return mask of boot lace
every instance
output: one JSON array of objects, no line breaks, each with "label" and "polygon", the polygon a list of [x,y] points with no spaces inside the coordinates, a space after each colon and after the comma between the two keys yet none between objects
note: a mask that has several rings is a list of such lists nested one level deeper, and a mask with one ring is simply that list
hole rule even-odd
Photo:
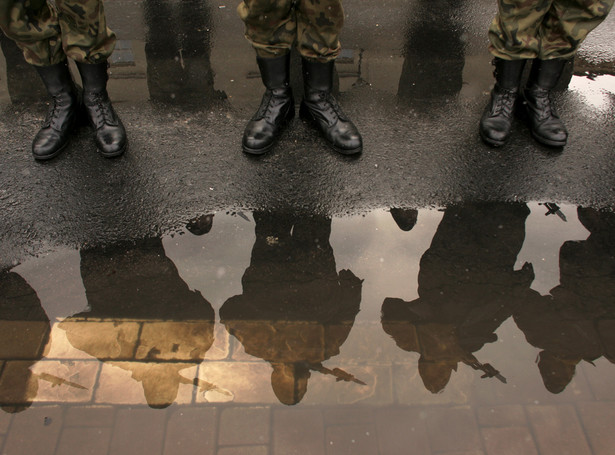
[{"label": "boot lace", "polygon": [[43,128],[51,127],[54,129],[59,130],[61,129],[59,123],[61,124],[60,116],[61,118],[60,110],[66,107],[67,102],[62,95],[56,95],[51,97],[52,101],[50,105],[43,124]]},{"label": "boot lace", "polygon": [[89,102],[88,104],[93,108],[94,116],[93,120],[97,128],[98,128],[104,125],[112,125],[116,124],[114,112],[106,94],[100,92],[90,94]]},{"label": "boot lace", "polygon": [[347,121],[346,115],[340,106],[337,101],[330,92],[323,92],[318,92],[318,99],[317,103],[324,107],[322,110],[332,118],[338,118],[343,121]]},{"label": "boot lace", "polygon": [[553,104],[550,98],[550,94],[549,90],[542,89],[538,87],[536,87],[529,90],[529,101],[533,104],[534,110],[537,116],[537,120],[541,122],[554,117],[559,118],[554,109]]},{"label": "boot lace", "polygon": [[264,118],[270,114],[272,106],[273,90],[266,90],[265,94],[264,94],[259,107],[252,120],[259,120]]},{"label": "boot lace", "polygon": [[515,90],[500,89],[494,94],[493,99],[492,115],[495,116],[504,115],[508,117],[512,115],[515,102],[517,98],[517,91]]}]

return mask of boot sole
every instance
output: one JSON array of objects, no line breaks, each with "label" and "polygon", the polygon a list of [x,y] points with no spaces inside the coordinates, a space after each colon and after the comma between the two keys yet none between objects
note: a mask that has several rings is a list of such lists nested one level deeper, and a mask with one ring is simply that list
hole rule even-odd
[{"label": "boot sole", "polygon": [[490,146],[495,147],[501,147],[507,143],[507,140],[501,141],[497,141],[487,137],[481,132],[483,131],[479,131],[479,134],[484,143],[485,143]]},{"label": "boot sole", "polygon": [[99,147],[99,150],[100,154],[105,158],[113,158],[118,157],[124,154],[128,148],[128,144],[125,144],[121,149],[116,152],[108,153],[103,152]]},{"label": "boot sole", "polygon": [[52,159],[59,155],[67,146],[68,145],[68,141],[52,154],[44,156],[37,156],[37,155],[33,153],[34,159],[37,161],[47,161]]},{"label": "boot sole", "polygon": [[555,148],[560,148],[564,147],[567,143],[567,140],[561,141],[555,141],[543,138],[538,135],[533,131],[532,132],[532,136],[535,140],[544,145]]},{"label": "boot sole", "polygon": [[251,155],[260,155],[264,154],[270,150],[274,145],[277,141],[277,137],[276,140],[267,146],[263,148],[258,149],[250,148],[242,144],[242,148],[243,152],[244,152]]}]

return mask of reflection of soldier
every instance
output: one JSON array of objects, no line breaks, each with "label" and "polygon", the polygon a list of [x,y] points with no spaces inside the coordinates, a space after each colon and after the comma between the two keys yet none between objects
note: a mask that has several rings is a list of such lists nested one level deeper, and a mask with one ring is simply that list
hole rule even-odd
[{"label": "reflection of soldier", "polygon": [[228,300],[220,310],[220,316],[228,331],[240,341],[248,354],[261,358],[271,363],[273,370],[271,379],[274,392],[282,403],[292,405],[298,403],[305,394],[311,370],[334,375],[340,380],[361,382],[339,369],[327,370],[321,363],[338,354],[340,347],[347,338],[359,308],[361,293],[361,281],[349,270],[336,271],[333,251],[329,243],[331,220],[317,216],[296,217],[257,212],[253,215],[256,223],[256,240],[252,253],[251,262],[242,279],[243,293]]},{"label": "reflection of soldier", "polygon": [[526,62],[531,59],[531,72],[522,96],[533,137],[547,146],[560,147],[566,145],[568,133],[555,111],[550,96],[562,73],[568,59],[574,56],[579,46],[589,33],[604,20],[615,0],[527,0],[522,2],[513,0],[498,0],[498,12],[489,29],[490,51],[494,58],[496,84],[491,94],[491,100],[480,121],[480,135],[487,144],[499,147],[506,142],[511,132],[514,106],[518,96],[521,78]]},{"label": "reflection of soldier", "polygon": [[191,291],[181,279],[175,266],[166,256],[160,239],[147,239],[130,245],[90,249],[81,251],[81,272],[90,310],[67,319],[60,324],[73,346],[115,366],[131,371],[134,379],[142,383],[147,402],[152,407],[166,407],[175,400],[180,383],[193,384],[205,391],[215,387],[195,378],[189,380],[180,375],[181,370],[200,363],[213,343],[214,310],[198,291]]},{"label": "reflection of soldier", "polygon": [[525,234],[525,220],[530,211],[524,204],[480,203],[471,205],[454,206],[447,209],[429,249],[421,259],[419,277],[419,298],[411,303],[389,297],[383,302],[382,321],[384,330],[395,339],[398,346],[407,351],[420,353],[419,372],[427,389],[434,393],[443,390],[460,361],[484,372],[484,376],[505,380],[496,369],[487,364],[481,364],[473,354],[485,344],[496,340],[495,330],[511,315],[513,306],[528,294],[533,275],[531,265],[527,264],[518,272],[513,270],[517,255],[522,246]]},{"label": "reflection of soldier", "polygon": [[464,64],[464,43],[462,39],[463,31],[454,16],[463,3],[458,0],[425,0],[418,3],[412,14],[417,20],[412,22],[406,34],[406,44],[404,50],[404,63],[398,89],[398,96],[400,100],[412,104],[425,99],[442,99],[457,95],[462,87],[462,75]]},{"label": "reflection of soldier", "polygon": [[546,388],[553,393],[561,393],[573,378],[577,365],[581,360],[592,361],[602,356],[615,364],[615,338],[613,334],[615,327],[615,214],[586,208],[578,208],[579,219],[592,234],[584,241],[571,241],[564,243],[560,251],[560,285],[551,291],[551,297],[547,297],[538,303],[534,302],[521,305],[515,313],[515,320],[530,344],[541,349],[538,360],[538,367]]},{"label": "reflection of soldier", "polygon": [[407,232],[411,230],[415,225],[417,221],[418,215],[418,210],[414,209],[391,208],[390,212],[394,220],[400,229]]},{"label": "reflection of soldier", "polygon": [[[52,3],[45,0],[0,0],[0,29],[22,49],[26,61],[35,66],[45,85],[52,100],[46,121],[34,139],[32,148],[35,159],[44,160],[56,157],[66,145],[83,107],[96,131],[96,143],[104,157],[113,157],[123,153],[126,146],[126,135],[123,125],[113,109],[107,93],[107,60],[115,45],[115,35],[106,25],[102,0],[56,0]],[[67,56],[75,61],[83,83],[83,104],[77,94],[67,63]]]},{"label": "reflection of soldier", "polygon": [[211,66],[210,55],[212,31],[211,14],[210,8],[204,1],[186,0],[179,2],[167,0],[151,0],[144,4],[146,22],[148,26],[145,48],[147,63],[147,81],[151,99],[160,102],[197,105],[209,102],[216,96],[214,89],[214,73]]},{"label": "reflection of soldier", "polygon": [[282,129],[295,115],[294,101],[290,85],[290,50],[296,44],[302,59],[304,87],[304,98],[301,104],[300,115],[315,125],[333,149],[343,154],[356,154],[362,151],[362,139],[356,127],[338,105],[332,94],[333,84],[334,62],[340,51],[339,34],[343,26],[344,16],[341,0],[244,0],[239,5],[238,12],[245,25],[245,35],[255,49],[262,81],[266,88],[260,107],[246,127],[242,142],[244,153],[261,154],[270,149],[280,134]]},{"label": "reflection of soldier", "polygon": [[48,344],[50,329],[50,323],[35,292],[24,279],[14,272],[2,271],[0,275],[0,361],[7,361],[0,374],[0,404],[5,412],[19,412],[29,407],[35,398],[39,381],[30,379],[36,376],[29,368],[44,356],[44,351]]}]

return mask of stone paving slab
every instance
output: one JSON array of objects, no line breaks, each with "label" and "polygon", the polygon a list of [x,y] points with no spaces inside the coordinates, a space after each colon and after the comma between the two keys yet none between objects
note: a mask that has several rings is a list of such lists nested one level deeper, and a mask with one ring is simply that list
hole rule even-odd
[{"label": "stone paving slab", "polygon": [[284,409],[274,410],[273,415],[273,423],[274,427],[273,438],[273,455],[322,455],[325,449],[325,435],[321,412],[316,409],[307,408],[296,411]]},{"label": "stone paving slab", "polygon": [[[614,403],[584,402],[575,407],[570,405],[525,406],[522,410],[531,418],[521,425],[517,408],[506,406],[498,409],[493,421],[486,420],[493,413],[480,417],[483,408],[464,406],[373,407],[369,406],[330,407],[312,406],[290,407],[225,404],[215,405],[174,405],[166,409],[154,409],[143,407],[70,405],[66,407],[50,406],[33,407],[14,414],[1,413],[0,454],[24,454],[37,453],[62,455],[76,453],[92,454],[139,453],[161,453],[165,455],[191,453],[226,455],[259,454],[379,454],[386,455],[407,454],[408,447],[412,447],[412,455],[547,455],[553,453],[583,453],[599,455],[611,455],[613,445],[611,428],[615,425]],[[509,421],[497,414],[505,414],[508,409],[512,412]]]},{"label": "stone paving slab", "polygon": [[380,453],[384,453],[394,455],[406,455],[408,452],[408,447],[412,447],[412,451],[413,455],[427,455],[431,454],[429,438],[426,421],[426,413],[418,408],[413,408],[409,409],[400,407],[391,409],[383,409],[378,411],[376,420],[377,424],[378,440]]},{"label": "stone paving slab", "polygon": [[110,453],[111,428],[74,428],[66,428],[62,431],[56,451],[57,454],[104,455]]},{"label": "stone paving slab", "polygon": [[612,430],[615,428],[615,402],[587,402],[585,403],[579,403],[577,407],[585,433],[592,449],[594,455],[608,455],[613,453],[615,449],[615,431]]},{"label": "stone paving slab", "polygon": [[269,443],[270,439],[270,418],[271,410],[267,407],[248,407],[242,406],[224,409],[221,414],[218,440],[220,445],[260,445]]},{"label": "stone paving slab", "polygon": [[474,413],[472,408],[468,406],[458,406],[460,407],[440,408],[425,408],[427,429],[431,450],[436,453],[441,452],[450,452],[464,450],[469,451],[482,449],[478,427]]},{"label": "stone paving slab", "polygon": [[484,428],[481,432],[487,455],[538,455],[538,453],[531,433],[529,429],[525,427],[504,427],[502,428]]},{"label": "stone paving slab", "polygon": [[153,413],[146,409],[134,409],[118,410],[113,431],[113,435],[110,447],[110,453],[115,454],[124,454],[128,455],[152,453],[159,453],[162,447],[165,433],[165,412]]},{"label": "stone paving slab", "polygon": [[332,425],[327,427],[325,431],[325,446],[327,455],[349,454],[358,455],[370,455],[378,453],[378,441],[375,422],[367,424],[341,425]]},{"label": "stone paving slab", "polygon": [[6,435],[6,439],[2,452],[3,455],[21,455],[25,454],[52,455],[56,453],[56,445],[63,427],[62,409],[56,405],[52,407],[39,407],[27,410],[14,415],[10,433]]},{"label": "stone paving slab", "polygon": [[586,439],[575,409],[572,405],[547,405],[545,406],[531,406],[527,407],[528,415],[535,438],[541,455],[590,455],[591,451]]},{"label": "stone paving slab", "polygon": [[191,408],[182,406],[177,409],[172,411],[167,424],[163,455],[187,454],[187,453],[207,455],[214,455],[216,452],[216,433],[218,426],[218,410],[214,407],[203,407]]},{"label": "stone paving slab", "polygon": [[223,447],[217,451],[217,455],[269,455],[269,448],[266,446],[243,446],[241,447]]}]

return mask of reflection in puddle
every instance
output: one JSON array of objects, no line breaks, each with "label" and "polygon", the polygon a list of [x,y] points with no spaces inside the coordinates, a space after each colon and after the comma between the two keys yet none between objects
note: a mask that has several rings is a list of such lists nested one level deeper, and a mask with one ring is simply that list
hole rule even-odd
[{"label": "reflection in puddle", "polygon": [[582,95],[587,104],[591,105],[593,108],[607,112],[612,103],[613,98],[615,95],[615,76],[609,75],[601,75],[603,76],[585,77],[573,77],[569,85],[569,90],[579,93]]},{"label": "reflection in puddle", "polygon": [[208,215],[192,221],[182,234],[69,252],[62,250],[2,272],[0,276],[0,402],[5,413],[24,413],[35,403],[93,406],[146,405],[157,410],[174,405],[289,405],[289,409],[359,405],[388,408],[461,404],[478,410],[485,406],[573,403],[596,400],[615,376],[615,279],[615,215],[611,212],[561,205],[492,202],[454,205],[443,209],[390,209],[353,217],[332,219],[312,214],[264,212]]}]

